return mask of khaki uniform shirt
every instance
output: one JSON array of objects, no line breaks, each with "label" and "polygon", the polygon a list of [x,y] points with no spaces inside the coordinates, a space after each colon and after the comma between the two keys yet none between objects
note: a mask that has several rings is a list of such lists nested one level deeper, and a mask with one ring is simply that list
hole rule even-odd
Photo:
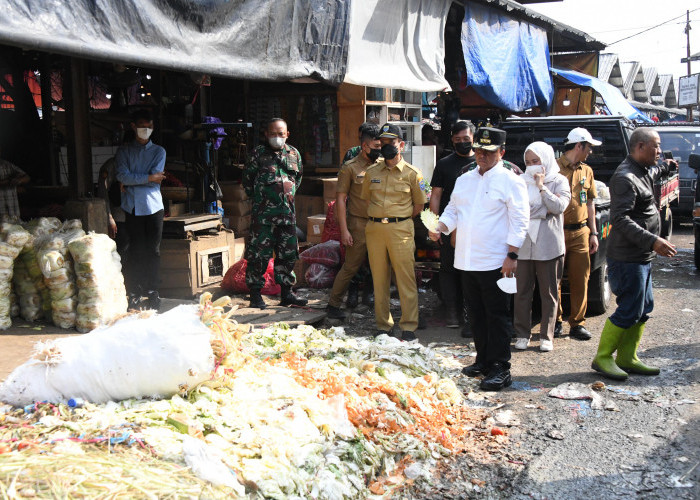
[{"label": "khaki uniform shirt", "polygon": [[387,166],[384,160],[380,159],[367,169],[362,188],[362,199],[369,201],[368,216],[376,218],[393,217],[412,217],[414,205],[423,206],[426,202],[426,196],[423,190],[425,182],[421,173],[417,168],[405,162],[402,158],[396,166],[392,167]]},{"label": "khaki uniform shirt", "polygon": [[587,202],[597,198],[597,193],[594,180],[593,172],[590,166],[584,163],[572,164],[564,154],[556,160],[560,168],[560,173],[566,177],[571,188],[571,201],[564,213],[564,225],[582,224],[586,222],[588,218]]},{"label": "khaki uniform shirt", "polygon": [[336,189],[337,193],[343,193],[348,195],[347,205],[349,215],[366,219],[368,216],[368,201],[362,198],[362,188],[366,170],[373,162],[366,160],[360,155],[353,158],[347,161],[342,165],[338,176],[338,180]]}]

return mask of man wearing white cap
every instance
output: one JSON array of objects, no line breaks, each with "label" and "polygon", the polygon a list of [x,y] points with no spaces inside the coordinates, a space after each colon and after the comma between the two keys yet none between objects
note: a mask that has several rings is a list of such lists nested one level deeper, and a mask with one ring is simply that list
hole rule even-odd
[{"label": "man wearing white cap", "polygon": [[[590,256],[598,250],[598,235],[596,227],[594,200],[597,196],[592,168],[585,163],[592,150],[592,146],[601,146],[601,142],[594,139],[586,129],[578,127],[571,130],[565,142],[564,154],[557,160],[561,174],[568,179],[571,190],[571,201],[564,213],[565,252],[565,265],[567,269],[570,288],[570,312],[569,321],[571,337],[581,340],[589,340],[592,336],[585,327],[585,315],[587,307],[587,291],[590,272]],[[558,317],[555,326],[555,336],[562,336],[562,317],[561,294],[560,292]]]}]

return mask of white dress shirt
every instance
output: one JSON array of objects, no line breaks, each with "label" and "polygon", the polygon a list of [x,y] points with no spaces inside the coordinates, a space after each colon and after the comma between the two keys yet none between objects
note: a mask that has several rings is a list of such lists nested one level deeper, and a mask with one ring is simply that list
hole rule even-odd
[{"label": "white dress shirt", "polygon": [[500,269],[508,252],[508,246],[520,247],[524,241],[528,230],[530,210],[526,183],[500,162],[481,176],[478,168],[461,175],[457,180],[448,205],[440,218],[447,228],[446,235],[457,229],[454,268],[470,271],[487,271]]}]

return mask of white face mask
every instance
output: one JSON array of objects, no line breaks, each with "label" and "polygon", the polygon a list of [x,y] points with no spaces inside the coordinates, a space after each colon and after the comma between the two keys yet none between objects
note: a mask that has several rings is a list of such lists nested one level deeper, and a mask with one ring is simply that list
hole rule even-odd
[{"label": "white face mask", "polygon": [[275,136],[273,137],[268,138],[268,141],[270,145],[273,149],[277,150],[281,149],[284,145],[286,141],[286,139],[282,137]]},{"label": "white face mask", "polygon": [[148,140],[152,134],[153,130],[152,128],[138,128],[136,129],[137,135],[138,137],[143,140]]},{"label": "white face mask", "polygon": [[544,169],[542,165],[529,165],[531,166],[526,166],[525,174],[531,177],[534,177],[534,175],[540,173],[544,173]]}]

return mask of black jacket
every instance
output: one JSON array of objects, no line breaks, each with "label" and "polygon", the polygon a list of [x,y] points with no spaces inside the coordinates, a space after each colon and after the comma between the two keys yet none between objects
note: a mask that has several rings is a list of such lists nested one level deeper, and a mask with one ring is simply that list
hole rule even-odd
[{"label": "black jacket", "polygon": [[666,166],[641,167],[630,155],[618,166],[609,183],[611,202],[610,214],[611,226],[610,235],[607,247],[607,256],[618,261],[645,263],[651,261],[654,255],[652,248],[660,233],[661,221],[659,211],[656,205],[654,195],[654,182],[657,177],[666,173]]}]

